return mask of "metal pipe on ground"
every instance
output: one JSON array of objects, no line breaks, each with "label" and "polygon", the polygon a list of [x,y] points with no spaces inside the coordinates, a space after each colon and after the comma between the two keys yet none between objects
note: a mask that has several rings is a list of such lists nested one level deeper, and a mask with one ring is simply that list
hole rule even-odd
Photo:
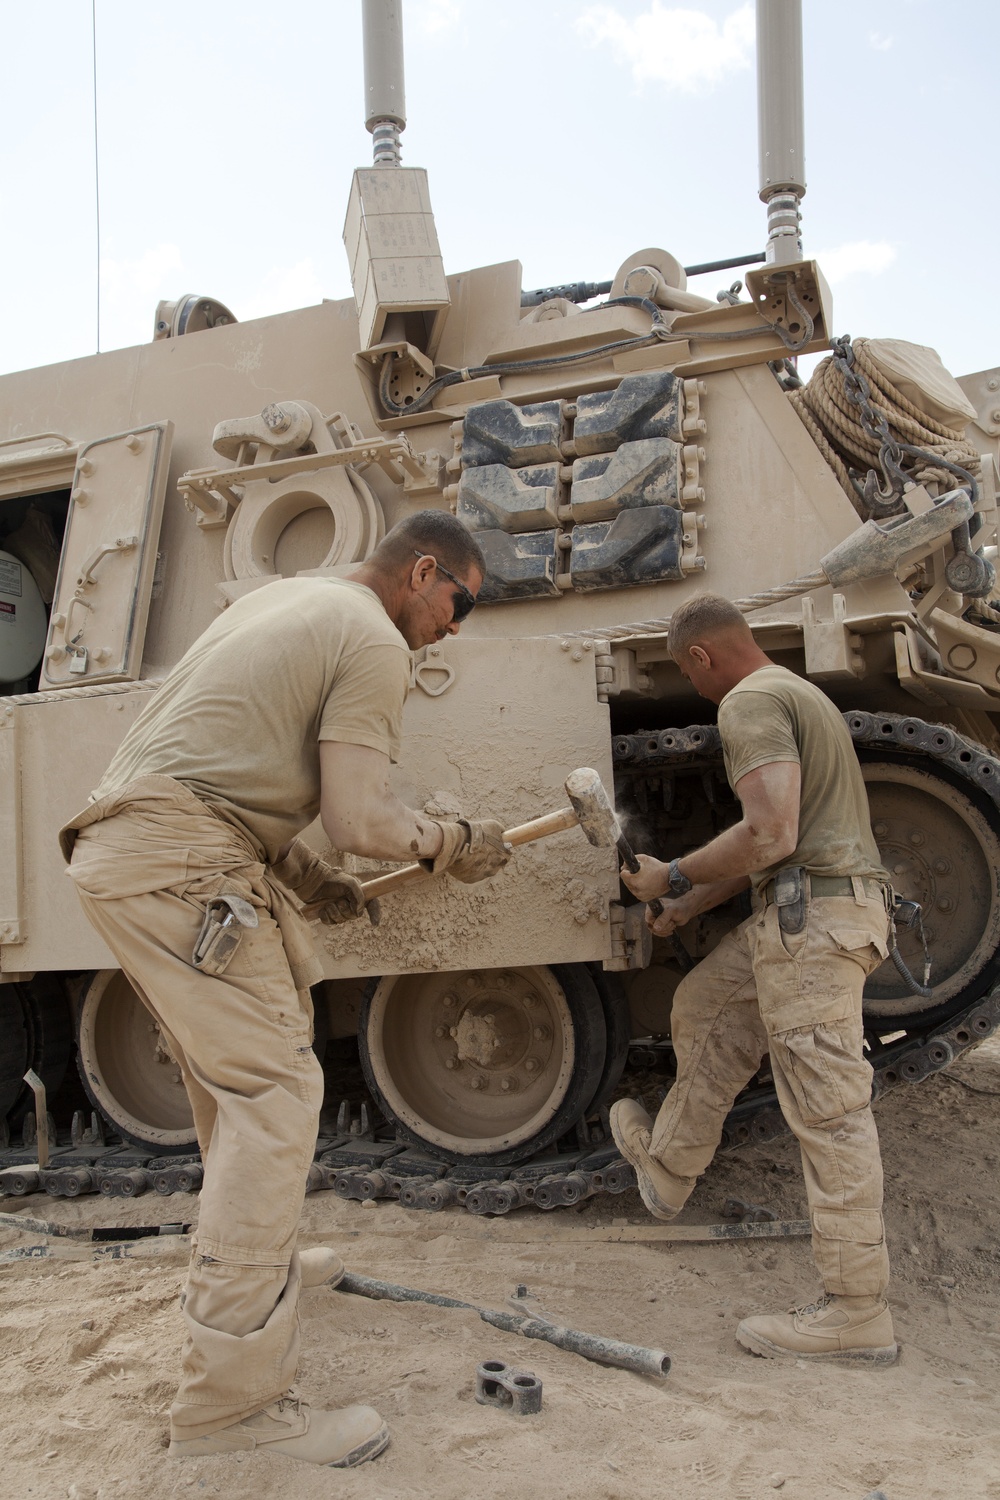
[{"label": "metal pipe on ground", "polygon": [[662,1379],[670,1372],[671,1359],[664,1351],[627,1344],[597,1335],[556,1326],[535,1318],[481,1307],[461,1300],[386,1282],[347,1271],[334,1290],[381,1300],[400,1302],[421,1302],[440,1307],[474,1311],[486,1323],[501,1330],[531,1339],[539,1339],[600,1364]]}]

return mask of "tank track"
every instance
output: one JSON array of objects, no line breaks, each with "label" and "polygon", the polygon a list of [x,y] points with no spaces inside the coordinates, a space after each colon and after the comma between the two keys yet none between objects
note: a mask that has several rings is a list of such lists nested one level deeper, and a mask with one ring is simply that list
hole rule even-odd
[{"label": "tank track", "polygon": [[[309,1172],[307,1192],[329,1190],[345,1200],[395,1199],[409,1209],[437,1211],[456,1206],[476,1215],[502,1215],[528,1204],[544,1210],[574,1205],[598,1194],[618,1194],[635,1185],[635,1173],[611,1145],[550,1153],[504,1170],[501,1176],[485,1177],[482,1169],[440,1162],[392,1140],[375,1139],[354,1135],[321,1140]],[[132,1198],[151,1190],[161,1194],[198,1191],[203,1176],[200,1158],[156,1158],[131,1146],[91,1151],[55,1148],[46,1170],[30,1167],[36,1153],[20,1148],[0,1151],[1,1194],[15,1197],[43,1191],[54,1197],[74,1198],[88,1194]],[[1000,990],[1000,985],[942,1029],[887,1045],[870,1058],[874,1068],[873,1099],[902,1084],[921,1082],[1000,1029]],[[788,1131],[772,1090],[758,1087],[737,1103],[725,1122],[721,1150],[731,1151],[751,1142],[764,1143]],[[639,1048],[641,1060],[648,1065],[656,1052],[667,1062],[670,1048]]]},{"label": "tank track", "polygon": [[[444,1163],[395,1140],[389,1127],[373,1131],[365,1107],[352,1130],[349,1105],[340,1106],[337,1136],[320,1139],[308,1177],[307,1192],[328,1190],[347,1200],[392,1199],[413,1210],[437,1211],[456,1206],[476,1215],[502,1215],[527,1204],[545,1210],[574,1205],[598,1194],[618,1194],[635,1185],[635,1172],[610,1142],[550,1152],[486,1178],[482,1167]],[[31,1166],[36,1152],[26,1147],[0,1150],[0,1194],[20,1197],[40,1190],[59,1198],[98,1193],[110,1197],[134,1197],[151,1190],[161,1194],[198,1191],[203,1172],[198,1156],[162,1158],[128,1145],[115,1148],[54,1148],[50,1165],[41,1172]],[[897,1086],[921,1082],[1000,1029],[1000,983],[945,1024],[877,1046],[868,1055],[874,1071],[873,1099]],[[843,716],[856,745],[861,749],[887,748],[934,759],[985,793],[1000,812],[1000,762],[954,730],[908,717],[852,711]],[[722,758],[718,728],[710,725],[615,737],[614,762],[640,770],[716,763]],[[725,1122],[720,1150],[730,1151],[752,1142],[763,1143],[788,1132],[773,1090],[764,1085],[751,1088],[736,1104]],[[632,1056],[647,1067],[670,1063],[670,1044],[639,1044]]]}]

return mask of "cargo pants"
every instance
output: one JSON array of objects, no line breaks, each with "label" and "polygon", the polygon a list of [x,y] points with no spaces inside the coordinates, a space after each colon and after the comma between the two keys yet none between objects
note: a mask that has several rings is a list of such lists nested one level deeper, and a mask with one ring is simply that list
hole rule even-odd
[{"label": "cargo pants", "polygon": [[[180,1386],[170,1412],[172,1437],[205,1436],[273,1403],[294,1383],[299,1351],[297,1227],[316,1139],[323,1088],[322,1070],[312,1050],[312,1011],[306,963],[297,988],[274,909],[287,901],[243,839],[170,778],[149,776],[105,807],[81,816],[70,870],[87,916],[154,1017],[179,1065],[191,1103],[205,1171],[183,1312],[186,1329]],[[260,927],[248,930],[224,974],[214,977],[192,968],[191,957],[207,901],[222,890],[242,895],[256,906]],[[140,889],[159,879],[169,883],[153,889]]]},{"label": "cargo pants", "polygon": [[655,1120],[649,1150],[676,1182],[676,1205],[681,1207],[715,1154],[730,1107],[768,1052],[781,1113],[799,1142],[811,1223],[813,1253],[826,1293],[875,1298],[886,1290],[889,1273],[882,1212],[883,1180],[877,1133],[870,1105],[872,1070],[863,1053],[861,1002],[865,978],[887,955],[888,918],[885,904],[854,881],[855,895],[812,898],[802,932],[790,935],[780,930],[777,906],[765,905],[727,936],[679,985],[672,1004],[671,1033],[677,1060],[677,1078]]}]

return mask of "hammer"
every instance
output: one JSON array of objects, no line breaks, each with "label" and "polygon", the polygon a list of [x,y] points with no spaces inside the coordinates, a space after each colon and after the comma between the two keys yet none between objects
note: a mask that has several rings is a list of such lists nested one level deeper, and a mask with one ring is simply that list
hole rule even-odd
[{"label": "hammer", "polygon": [[[572,772],[564,785],[590,843],[603,847],[614,843],[625,867],[631,873],[637,873],[641,866],[609,802],[604,788],[595,770],[582,769]],[[667,940],[682,971],[686,973],[694,967],[694,963],[677,934],[671,934]],[[663,903],[658,897],[647,903],[654,919],[663,914]],[[600,837],[594,836],[599,831]]]},{"label": "hammer", "polygon": [[[564,785],[571,802],[570,806],[541,816],[506,830],[503,835],[504,842],[513,846],[525,844],[564,830],[580,826],[591,845],[600,848],[614,848],[623,835],[597,771],[587,768],[582,768],[571,773]],[[428,877],[429,872],[419,862],[362,882],[366,901]]]}]

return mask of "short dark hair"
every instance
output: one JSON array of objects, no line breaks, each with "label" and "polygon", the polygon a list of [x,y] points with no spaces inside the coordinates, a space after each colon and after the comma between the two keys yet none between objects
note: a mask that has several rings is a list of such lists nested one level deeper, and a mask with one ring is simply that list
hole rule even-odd
[{"label": "short dark hair", "polygon": [[447,511],[427,509],[416,513],[395,524],[369,558],[369,563],[381,571],[394,572],[401,567],[412,568],[414,551],[433,556],[448,569],[459,576],[466,575],[474,567],[485,577],[487,566],[481,550],[472,533],[457,518]]},{"label": "short dark hair", "polygon": [[675,662],[693,645],[704,639],[735,630],[750,636],[750,631],[742,612],[727,597],[711,594],[702,594],[688,600],[677,609],[670,618],[668,633],[668,647]]}]

